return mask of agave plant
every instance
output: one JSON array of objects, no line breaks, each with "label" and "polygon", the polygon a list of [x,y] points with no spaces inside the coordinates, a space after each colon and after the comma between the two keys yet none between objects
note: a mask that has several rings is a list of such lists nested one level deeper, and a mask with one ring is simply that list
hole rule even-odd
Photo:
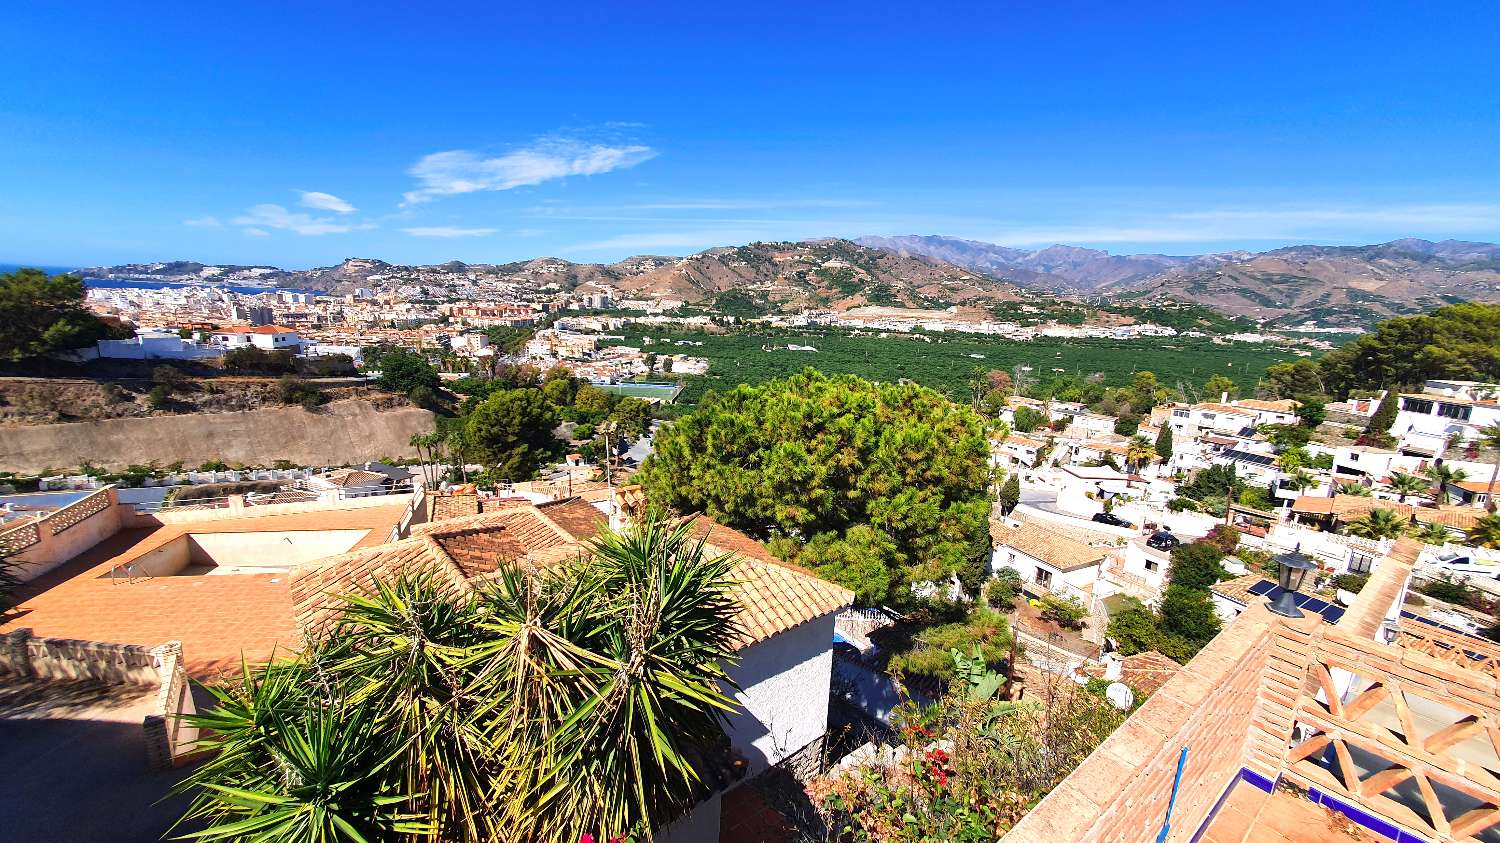
[{"label": "agave plant", "polygon": [[344,597],[338,622],[296,659],[243,669],[239,683],[214,690],[216,706],[187,720],[205,731],[202,747],[214,755],[179,786],[196,796],[182,823],[191,838],[293,841],[410,839],[547,841],[574,843],[588,834],[602,840],[627,835],[649,838],[651,830],[688,808],[699,794],[702,760],[724,741],[723,718],[735,705],[725,690],[738,632],[728,576],[734,560],[709,556],[689,528],[652,517],[626,533],[600,535],[580,559],[553,570],[523,572],[508,567],[490,584],[468,591],[432,575],[411,575],[378,585],[372,595]]}]

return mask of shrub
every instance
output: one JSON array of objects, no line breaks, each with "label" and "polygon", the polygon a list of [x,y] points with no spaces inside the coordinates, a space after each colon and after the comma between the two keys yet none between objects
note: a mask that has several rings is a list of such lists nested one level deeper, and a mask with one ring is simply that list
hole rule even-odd
[{"label": "shrub", "polygon": [[1241,537],[1240,531],[1231,525],[1220,524],[1213,527],[1203,540],[1216,548],[1225,555],[1234,552],[1238,545]]},{"label": "shrub", "polygon": [[1225,555],[1217,546],[1204,541],[1179,546],[1172,551],[1168,579],[1172,585],[1195,589],[1206,590],[1215,583],[1225,578],[1227,574],[1224,570],[1221,563]]},{"label": "shrub", "polygon": [[1338,575],[1333,578],[1333,583],[1336,588],[1353,593],[1359,593],[1369,580],[1369,574],[1361,573],[1346,573]]},{"label": "shrub", "polygon": [[165,410],[170,408],[173,404],[171,388],[164,384],[158,384],[151,389],[147,397],[147,406],[153,410]]},{"label": "shrub", "polygon": [[1084,619],[1088,616],[1087,609],[1077,600],[1048,593],[1041,598],[1041,608],[1043,617],[1064,627],[1072,629],[1082,628]]},{"label": "shrub", "polygon": [[1194,512],[1199,511],[1199,503],[1189,498],[1179,497],[1175,497],[1168,502],[1167,507],[1170,511],[1175,512],[1192,511]]},{"label": "shrub", "polygon": [[1013,606],[1016,598],[1021,594],[1022,588],[1021,576],[1015,569],[1002,566],[984,588],[984,596],[986,601],[991,607],[999,609],[1008,609]]},{"label": "shrub", "polygon": [[323,403],[324,397],[318,389],[303,379],[294,375],[286,374],[281,377],[278,383],[276,392],[279,399],[283,404],[291,405],[298,404],[309,410],[315,409]]},{"label": "shrub", "polygon": [[223,358],[223,365],[226,372],[242,374],[281,374],[290,373],[295,370],[295,359],[291,351],[284,349],[267,351],[251,345],[227,351]]},{"label": "shrub", "polygon": [[1466,605],[1472,601],[1475,595],[1474,590],[1464,582],[1455,580],[1450,576],[1445,574],[1436,579],[1430,580],[1416,587],[1419,592],[1434,599],[1458,605]]},{"label": "shrub", "polygon": [[433,410],[439,406],[438,396],[435,390],[429,386],[422,384],[411,389],[407,398],[416,406],[424,409]]}]

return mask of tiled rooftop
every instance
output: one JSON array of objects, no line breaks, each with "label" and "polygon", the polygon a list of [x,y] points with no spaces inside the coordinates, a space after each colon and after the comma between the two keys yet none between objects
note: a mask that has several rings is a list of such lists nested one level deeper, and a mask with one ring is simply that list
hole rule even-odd
[{"label": "tiled rooftop", "polygon": [[[334,594],[370,591],[376,577],[388,577],[400,570],[434,570],[461,586],[469,579],[489,575],[506,562],[526,567],[558,564],[584,551],[585,543],[603,527],[604,515],[585,501],[574,499],[534,506],[517,506],[418,525],[409,539],[389,545],[355,551],[304,565],[292,574],[292,594],[298,620],[306,630],[324,626],[334,610]],[[691,522],[711,553],[735,554],[738,561],[731,573],[731,591],[743,608],[738,618],[743,631],[737,646],[744,647],[846,606],[852,601],[852,593],[772,556],[761,543],[744,534],[700,517]]]},{"label": "tiled rooftop", "polygon": [[288,575],[283,573],[157,577],[132,580],[110,579],[109,571],[189,533],[368,529],[355,547],[366,547],[384,542],[404,511],[404,504],[188,522],[121,531],[24,587],[16,613],[0,627],[0,633],[28,627],[38,636],[155,646],[170,640],[182,641],[188,672],[201,679],[238,666],[242,655],[250,661],[267,659],[275,650],[300,648],[302,640],[295,623]]}]

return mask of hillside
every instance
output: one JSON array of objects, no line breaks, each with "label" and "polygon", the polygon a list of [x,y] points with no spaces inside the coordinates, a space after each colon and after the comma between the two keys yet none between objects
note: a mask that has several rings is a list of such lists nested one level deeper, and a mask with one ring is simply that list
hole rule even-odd
[{"label": "hillside", "polygon": [[1193,256],[1113,255],[1105,251],[1062,246],[1030,251],[947,237],[859,237],[859,242],[905,254],[927,255],[1036,289],[1067,293],[1088,292],[1119,302],[1174,301],[1203,304],[1224,313],[1277,324],[1368,325],[1392,316],[1424,312],[1456,301],[1500,301],[1500,245],[1462,241],[1399,240],[1368,246],[1292,246],[1260,253],[1232,252]]},{"label": "hillside", "polygon": [[1176,269],[1210,266],[1232,259],[1239,253],[1195,256],[1172,256],[1156,254],[1115,255],[1103,250],[1057,245],[1034,251],[945,236],[904,235],[892,237],[868,236],[857,238],[855,242],[905,255],[925,255],[980,272],[985,272],[1034,289],[1052,292],[1090,292],[1102,286],[1148,279]]},{"label": "hillside", "polygon": [[1018,300],[1023,294],[1018,288],[978,272],[922,255],[903,255],[842,240],[831,239],[796,243],[786,242],[715,248],[686,257],[635,256],[613,264],[586,264],[548,257],[503,264],[467,264],[456,261],[433,266],[400,266],[373,259],[352,258],[332,267],[293,272],[269,267],[215,267],[187,261],[80,269],[86,276],[104,278],[142,278],[180,283],[268,283],[282,288],[347,293],[359,288],[396,291],[420,297],[460,298],[485,289],[568,290],[591,284],[609,285],[628,298],[677,299],[690,304],[713,305],[740,315],[815,307],[849,308],[869,304],[905,305],[925,307]]},{"label": "hillside", "polygon": [[1421,313],[1459,301],[1500,301],[1500,245],[1405,240],[1369,246],[1351,247],[1296,246],[1269,251],[1211,269],[1172,272],[1107,292],[1118,297],[1147,300],[1167,298],[1200,302],[1226,313],[1284,324],[1299,324],[1309,320],[1324,324],[1370,324],[1394,316]]}]

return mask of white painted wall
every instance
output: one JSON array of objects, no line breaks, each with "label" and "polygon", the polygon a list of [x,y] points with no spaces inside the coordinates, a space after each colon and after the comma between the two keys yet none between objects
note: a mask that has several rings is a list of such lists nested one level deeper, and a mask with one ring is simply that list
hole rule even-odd
[{"label": "white painted wall", "polygon": [[728,715],[727,731],[731,743],[748,761],[747,776],[753,776],[807,746],[826,732],[832,667],[832,640],[835,614],[830,613],[747,648],[741,654],[741,661],[727,672],[742,689],[733,695],[743,708]]},{"label": "white painted wall", "polygon": [[719,840],[721,817],[722,794],[716,792],[699,804],[687,815],[656,831],[653,838],[657,843],[706,843]]}]

